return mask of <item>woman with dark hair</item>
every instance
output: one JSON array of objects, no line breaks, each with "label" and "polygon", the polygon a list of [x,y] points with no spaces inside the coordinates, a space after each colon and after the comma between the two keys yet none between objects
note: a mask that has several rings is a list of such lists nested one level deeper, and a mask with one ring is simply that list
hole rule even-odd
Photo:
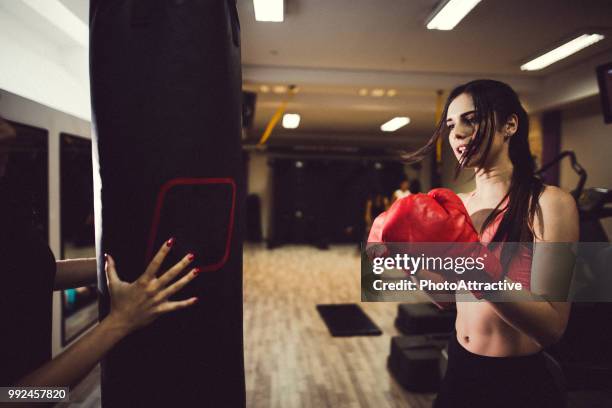
[{"label": "woman with dark hair", "polygon": [[[535,166],[528,144],[529,119],[515,92],[506,83],[490,80],[476,80],[455,88],[449,95],[440,121],[433,136],[423,148],[405,157],[409,161],[420,160],[434,148],[439,138],[447,137],[458,163],[457,174],[464,169],[474,170],[476,187],[471,193],[457,195],[445,189],[434,190],[427,195],[417,194],[410,201],[392,207],[378,223],[380,232],[370,242],[391,242],[398,239],[383,239],[402,226],[401,233],[408,237],[401,241],[442,241],[435,234],[427,231],[432,229],[431,212],[440,209],[443,215],[450,214],[456,222],[438,230],[451,236],[468,237],[485,251],[495,254],[506,272],[494,279],[522,283],[521,297],[512,291],[499,291],[495,293],[463,292],[455,294],[457,313],[455,329],[449,344],[447,370],[434,407],[565,407],[564,396],[549,371],[542,350],[560,339],[566,327],[571,306],[563,292],[574,264],[542,255],[538,248],[552,246],[544,243],[570,243],[578,240],[578,217],[574,198],[559,188],[544,185],[534,174]],[[416,274],[421,279],[442,280],[439,272],[421,271]],[[465,241],[460,238],[446,241]]]},{"label": "woman with dark hair", "polygon": [[56,261],[44,238],[34,226],[34,210],[18,187],[18,174],[12,174],[10,166],[10,146],[17,135],[11,125],[0,117],[0,277],[2,292],[0,299],[0,321],[2,345],[0,353],[0,387],[17,386],[74,386],[95,366],[110,349],[130,333],[150,323],[161,315],[194,305],[197,298],[175,301],[168,300],[199,274],[198,267],[178,278],[193,261],[193,255],[188,254],[174,266],[160,274],[160,267],[175,242],[171,238],[161,248],[142,275],[135,281],[130,283],[119,280],[113,257],[106,255],[105,270],[111,301],[111,311],[101,322],[76,341],[56,358],[51,359],[52,294],[54,290],[76,287],[96,281],[96,259],[60,260]]}]

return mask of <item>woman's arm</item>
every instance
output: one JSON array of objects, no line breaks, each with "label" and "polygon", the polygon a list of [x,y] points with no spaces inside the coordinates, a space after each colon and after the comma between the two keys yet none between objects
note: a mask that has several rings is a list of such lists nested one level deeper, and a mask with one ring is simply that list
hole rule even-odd
[{"label": "woman's arm", "polygon": [[97,276],[97,267],[96,258],[84,258],[80,259],[74,259],[60,260],[56,261],[56,272],[54,284],[54,290],[60,290],[85,286],[94,285],[96,284]]},{"label": "woman's arm", "polygon": [[48,362],[38,369],[21,379],[16,386],[73,386],[79,382],[117,342],[134,330],[150,323],[162,314],[187,307],[196,303],[197,297],[181,301],[167,301],[168,297],[176,293],[197,276],[199,269],[195,268],[171,285],[168,284],[182,272],[193,260],[192,255],[188,255],[161,276],[157,277],[157,272],[170,249],[170,244],[164,244],[144,273],[132,284],[120,280],[116,272],[114,260],[108,255],[105,269],[111,301],[111,312],[103,321],[56,358]]},{"label": "woman's arm", "polygon": [[[570,195],[555,187],[547,187],[540,199],[541,216],[534,219],[535,243],[534,263],[531,270],[537,272],[537,278],[532,274],[531,292],[536,295],[548,294],[552,285],[568,286],[570,282],[558,282],[570,280],[574,264],[569,253],[566,262],[561,262],[557,259],[542,257],[546,260],[545,264],[536,262],[538,243],[549,243],[549,247],[542,245],[545,251],[556,245],[550,243],[572,243],[577,241],[579,233],[578,214],[574,199]],[[512,294],[506,294],[508,302],[500,301],[505,299],[496,296],[496,302],[489,302],[498,315],[507,323],[530,337],[543,347],[553,344],[561,337],[566,328],[572,303],[561,301],[512,301]]]},{"label": "woman's arm", "polygon": [[128,328],[118,323],[116,319],[110,315],[87,333],[64,352],[35,371],[29,374],[18,382],[17,386],[74,386],[98,363],[107,352],[129,332]]}]

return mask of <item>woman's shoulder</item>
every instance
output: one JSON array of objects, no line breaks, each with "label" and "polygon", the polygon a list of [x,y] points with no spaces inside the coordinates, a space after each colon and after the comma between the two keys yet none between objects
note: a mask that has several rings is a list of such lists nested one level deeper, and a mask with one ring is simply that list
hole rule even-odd
[{"label": "woman's shoulder", "polygon": [[543,211],[548,210],[563,212],[573,211],[576,207],[575,201],[572,195],[559,187],[548,185],[544,185],[544,188],[538,200],[538,203]]},{"label": "woman's shoulder", "polygon": [[546,240],[564,242],[569,242],[577,239],[578,229],[578,212],[575,200],[569,193],[558,187],[554,186],[545,185],[543,190],[538,199],[539,211],[537,211],[534,221],[535,230],[541,232],[546,236]]}]

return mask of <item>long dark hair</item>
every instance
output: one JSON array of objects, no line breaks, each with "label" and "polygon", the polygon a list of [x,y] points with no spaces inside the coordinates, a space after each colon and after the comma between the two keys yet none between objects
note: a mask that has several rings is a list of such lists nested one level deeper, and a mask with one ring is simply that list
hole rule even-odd
[{"label": "long dark hair", "polygon": [[[466,151],[456,169],[455,179],[476,154],[482,150],[478,165],[483,165],[486,161],[491,148],[495,131],[501,129],[513,113],[518,119],[518,130],[509,138],[509,157],[513,165],[510,187],[507,193],[483,223],[481,232],[494,220],[499,211],[505,210],[502,220],[492,240],[494,242],[533,242],[533,220],[540,210],[538,200],[544,188],[543,184],[534,174],[536,166],[528,144],[529,118],[515,91],[505,83],[493,80],[476,80],[456,87],[449,95],[439,122],[433,135],[425,146],[415,152],[406,154],[402,157],[407,161],[411,162],[423,159],[435,147],[439,137],[447,137],[449,132],[445,122],[450,103],[458,96],[464,93],[472,97],[476,113],[476,121],[480,124],[475,137],[469,144]],[[500,208],[507,198],[507,206]]]}]

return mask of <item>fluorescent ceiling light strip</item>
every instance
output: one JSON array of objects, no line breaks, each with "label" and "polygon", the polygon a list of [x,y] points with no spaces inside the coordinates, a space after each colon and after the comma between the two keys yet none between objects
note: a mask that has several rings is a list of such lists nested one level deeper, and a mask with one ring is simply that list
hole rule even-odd
[{"label": "fluorescent ceiling light strip", "polygon": [[410,123],[410,118],[406,117],[396,117],[381,125],[381,130],[387,132],[392,132]]},{"label": "fluorescent ceiling light strip", "polygon": [[438,10],[428,22],[426,26],[428,29],[447,30],[452,30],[476,5],[482,0],[449,0]]},{"label": "fluorescent ceiling light strip", "polygon": [[300,115],[298,114],[294,114],[288,113],[283,116],[282,126],[285,128],[290,129],[294,129],[298,127],[300,122]]},{"label": "fluorescent ceiling light strip", "polygon": [[71,38],[81,46],[87,48],[89,39],[89,27],[84,23],[58,0],[20,0],[26,5],[46,19],[53,25]]},{"label": "fluorescent ceiling light strip", "polygon": [[604,36],[599,34],[584,34],[546,53],[522,65],[520,70],[527,71],[540,70],[583,49],[604,39]]},{"label": "fluorescent ceiling light strip", "polygon": [[253,2],[255,13],[255,17],[257,21],[278,22],[282,22],[284,19],[284,0],[253,0]]}]

